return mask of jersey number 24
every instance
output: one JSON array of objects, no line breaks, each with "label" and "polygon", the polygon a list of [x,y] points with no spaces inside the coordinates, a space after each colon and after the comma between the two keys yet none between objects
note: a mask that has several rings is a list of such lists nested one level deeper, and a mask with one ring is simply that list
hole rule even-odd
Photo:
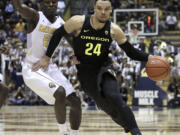
[{"label": "jersey number 24", "polygon": [[87,47],[85,50],[85,55],[89,55],[90,56],[94,54],[96,54],[98,57],[101,53],[101,47],[102,45],[98,43],[99,44],[93,45],[93,43],[86,43],[86,47]]}]

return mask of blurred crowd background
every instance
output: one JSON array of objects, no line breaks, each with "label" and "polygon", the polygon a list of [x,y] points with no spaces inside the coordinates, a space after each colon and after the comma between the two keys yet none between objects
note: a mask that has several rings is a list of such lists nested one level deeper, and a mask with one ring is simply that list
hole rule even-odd
[{"label": "blurred crowd background", "polygon": [[[10,91],[9,97],[6,104],[13,105],[46,105],[46,103],[34,93],[26,87],[23,81],[21,69],[26,52],[26,22],[13,7],[11,0],[0,0],[0,46],[10,46],[11,48],[9,56],[1,55],[1,60],[0,79],[9,87]],[[171,65],[171,74],[168,80],[159,82],[159,85],[164,86],[164,90],[168,93],[169,100],[173,98],[179,98],[180,86],[179,80],[180,76],[180,51],[178,42],[172,42],[171,38],[164,38],[166,39],[155,37],[146,36],[140,39],[133,45],[137,48],[151,54],[166,57]],[[150,8],[159,8],[159,36],[166,36],[173,37],[180,34],[180,4],[178,0],[171,0],[167,1],[161,0],[113,0],[113,9],[139,8],[143,9]],[[130,104],[128,100],[132,95],[132,91],[137,83],[137,79],[140,72],[140,62],[130,60],[118,46],[116,42],[112,42],[111,51],[109,55],[112,59],[114,63],[114,68],[116,69],[119,82],[120,90],[123,96],[124,100]],[[94,106],[95,104],[92,99],[83,92],[76,75],[77,70],[75,66],[72,66],[70,59],[73,54],[73,50],[65,39],[63,39],[53,56],[53,63],[58,65],[59,68],[73,85],[77,93],[81,98],[83,106]],[[66,20],[73,15],[86,14],[91,13],[93,8],[93,0],[59,0],[58,4],[57,15],[61,16]],[[138,18],[145,23],[145,32],[151,32],[155,28],[153,16],[149,15],[151,18],[151,26],[148,25],[148,17],[144,14],[134,14],[128,16],[124,14],[117,17],[119,22],[123,21],[126,22],[130,18],[133,20]],[[24,4],[36,10],[40,10],[40,0],[22,0]],[[124,26],[121,27],[124,31]]]}]

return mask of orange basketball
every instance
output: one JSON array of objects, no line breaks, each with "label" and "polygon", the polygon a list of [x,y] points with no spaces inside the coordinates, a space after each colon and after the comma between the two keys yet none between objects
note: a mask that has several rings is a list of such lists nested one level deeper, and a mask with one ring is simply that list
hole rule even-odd
[{"label": "orange basketball", "polygon": [[154,56],[150,58],[149,58],[147,63],[146,66],[146,72],[148,76],[151,80],[157,81],[164,80],[170,73],[170,65],[168,61],[164,58],[160,56]]}]

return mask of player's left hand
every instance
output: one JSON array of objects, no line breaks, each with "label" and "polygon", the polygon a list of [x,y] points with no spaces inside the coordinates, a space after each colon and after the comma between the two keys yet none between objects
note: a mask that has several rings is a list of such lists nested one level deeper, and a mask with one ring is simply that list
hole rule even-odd
[{"label": "player's left hand", "polygon": [[149,55],[148,60],[154,57],[154,55]]},{"label": "player's left hand", "polygon": [[51,59],[47,56],[43,56],[43,58],[32,66],[32,71],[36,71],[40,69],[41,67],[45,72],[47,70],[50,60]]}]

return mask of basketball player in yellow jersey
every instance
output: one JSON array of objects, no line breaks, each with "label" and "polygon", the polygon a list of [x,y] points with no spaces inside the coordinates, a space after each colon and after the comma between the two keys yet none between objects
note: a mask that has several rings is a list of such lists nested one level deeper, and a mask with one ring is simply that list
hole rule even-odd
[{"label": "basketball player in yellow jersey", "polygon": [[149,55],[134,48],[127,40],[125,35],[119,26],[113,23],[109,20],[112,9],[111,0],[96,0],[94,8],[94,14],[85,16],[74,16],[71,18],[62,26],[55,31],[51,39],[45,56],[39,62],[34,65],[32,69],[35,71],[40,68],[46,69],[48,65],[49,60],[58,44],[59,40],[66,34],[74,33],[73,42],[73,47],[75,55],[80,63],[77,65],[78,73],[78,77],[85,92],[96,101],[98,107],[105,111],[116,123],[120,125],[124,128],[125,132],[129,132],[133,135],[141,135],[141,131],[139,129],[135,119],[132,110],[128,106],[122,99],[122,97],[119,91],[118,84],[115,73],[112,67],[112,62],[108,59],[109,50],[112,40],[116,40],[119,45],[126,53],[129,57],[135,60],[142,61],[148,61]]},{"label": "basketball player in yellow jersey", "polygon": [[42,58],[44,56],[48,46],[49,41],[54,31],[61,26],[64,22],[61,17],[56,17],[57,4],[58,0],[42,0],[40,4],[41,4],[41,10],[42,11],[38,12],[22,4],[21,4],[20,0],[13,0],[13,4],[16,9],[24,19],[26,19],[28,28],[27,41],[28,50],[23,67],[22,71],[24,80],[26,85],[42,98],[49,104],[54,104],[56,117],[58,123],[59,129],[62,135],[69,135],[67,131],[66,123],[66,111],[65,100],[69,101],[70,105],[70,124],[71,128],[70,135],[77,135],[81,120],[81,104],[79,99],[76,95],[74,89],[70,83],[63,75],[58,69],[56,65],[50,64],[47,71],[39,70],[34,73],[31,69],[32,65]]}]

